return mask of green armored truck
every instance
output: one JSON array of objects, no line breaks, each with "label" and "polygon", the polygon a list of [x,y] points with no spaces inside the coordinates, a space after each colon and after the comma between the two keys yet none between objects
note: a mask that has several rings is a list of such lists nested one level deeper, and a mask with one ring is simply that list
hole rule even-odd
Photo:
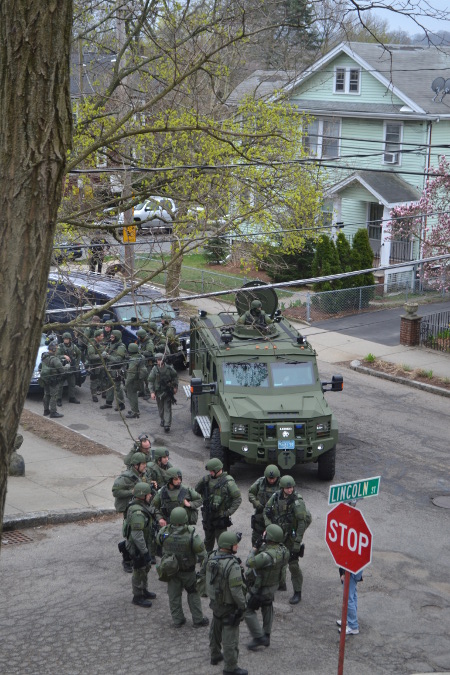
[{"label": "green armored truck", "polygon": [[260,464],[276,464],[282,469],[287,470],[300,463],[317,462],[319,479],[331,480],[335,473],[336,444],[338,439],[337,423],[324,396],[324,391],[342,391],[344,379],[339,375],[333,376],[332,382],[320,382],[315,351],[307,341],[278,310],[278,299],[274,290],[257,281],[247,284],[236,295],[236,312],[223,312],[211,314],[201,310],[199,316],[191,318],[190,364],[191,422],[194,434],[210,439],[210,456],[219,458],[226,467],[238,460]]}]

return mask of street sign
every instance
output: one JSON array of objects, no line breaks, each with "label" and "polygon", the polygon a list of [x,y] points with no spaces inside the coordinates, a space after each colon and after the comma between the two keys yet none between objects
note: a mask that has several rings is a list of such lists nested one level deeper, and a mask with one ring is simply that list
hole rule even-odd
[{"label": "street sign", "polygon": [[348,571],[355,574],[371,563],[372,549],[372,534],[361,512],[357,509],[346,504],[339,504],[327,514],[325,539],[328,547],[337,565]]},{"label": "street sign", "polygon": [[133,225],[129,226],[127,226],[123,227],[123,242],[126,243],[135,243],[136,241],[136,233],[137,227]]},{"label": "street sign", "polygon": [[330,486],[328,504],[332,505],[357,499],[375,496],[379,495],[379,490],[380,476],[364,479]]}]

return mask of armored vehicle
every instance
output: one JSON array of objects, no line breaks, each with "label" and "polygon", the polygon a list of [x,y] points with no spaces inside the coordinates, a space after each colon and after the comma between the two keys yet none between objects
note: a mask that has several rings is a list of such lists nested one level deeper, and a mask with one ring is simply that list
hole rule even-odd
[{"label": "armored vehicle", "polygon": [[[210,439],[210,456],[219,458],[226,467],[239,459],[256,464],[276,464],[282,469],[287,470],[300,463],[317,462],[319,479],[331,480],[335,473],[336,444],[338,439],[337,423],[324,396],[324,391],[342,391],[344,379],[339,375],[333,376],[332,382],[320,382],[315,350],[277,308],[278,300],[275,291],[261,282],[250,282],[236,294],[236,312],[223,312],[213,315],[201,310],[198,317],[191,318],[190,361],[191,387],[191,423],[194,434]],[[251,308],[259,303],[262,311],[252,320]]]}]

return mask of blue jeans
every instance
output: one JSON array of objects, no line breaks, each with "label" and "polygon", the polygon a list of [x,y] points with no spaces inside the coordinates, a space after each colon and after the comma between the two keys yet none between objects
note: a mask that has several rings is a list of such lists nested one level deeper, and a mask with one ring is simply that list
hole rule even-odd
[{"label": "blue jeans", "polygon": [[348,604],[347,615],[347,624],[349,628],[354,629],[359,629],[358,621],[357,616],[357,582],[361,581],[362,577],[362,571],[357,574],[350,573],[349,590]]}]

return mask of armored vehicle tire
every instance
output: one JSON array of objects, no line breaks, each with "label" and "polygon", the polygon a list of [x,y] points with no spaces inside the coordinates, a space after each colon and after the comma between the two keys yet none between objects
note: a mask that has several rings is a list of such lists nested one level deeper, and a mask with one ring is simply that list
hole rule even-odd
[{"label": "armored vehicle tire", "polygon": [[210,458],[217,458],[222,462],[224,467],[224,471],[229,471],[230,466],[229,463],[229,454],[228,449],[222,446],[220,438],[220,431],[218,427],[215,427],[212,432],[210,444]]},{"label": "armored vehicle tire", "polygon": [[202,437],[203,435],[200,427],[195,417],[198,415],[198,402],[197,397],[192,396],[191,401],[191,426],[193,433],[197,436]]},{"label": "armored vehicle tire", "polygon": [[318,461],[318,476],[320,480],[328,481],[333,479],[335,475],[336,446],[330,449],[330,450],[319,456]]}]

